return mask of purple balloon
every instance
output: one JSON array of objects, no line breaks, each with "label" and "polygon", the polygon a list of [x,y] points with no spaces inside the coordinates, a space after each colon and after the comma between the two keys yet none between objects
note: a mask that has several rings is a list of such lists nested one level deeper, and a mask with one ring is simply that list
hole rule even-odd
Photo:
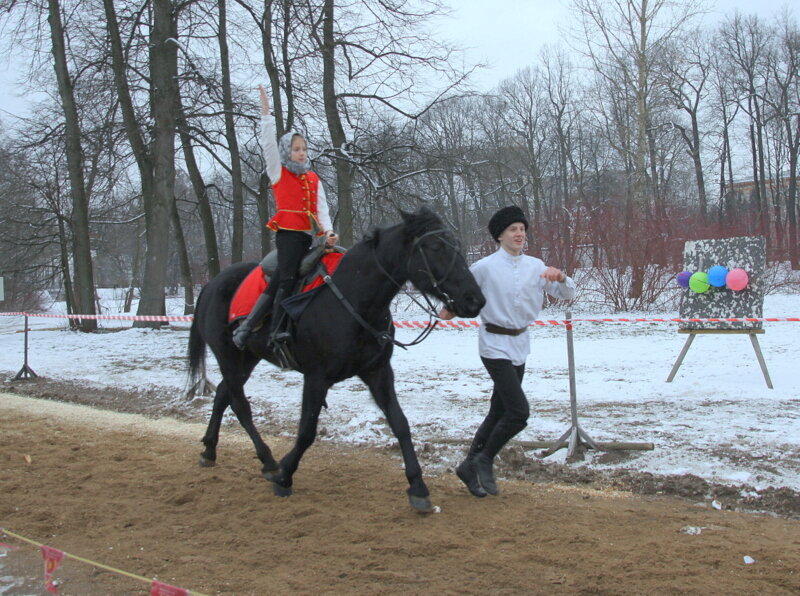
[{"label": "purple balloon", "polygon": [[689,287],[689,280],[693,272],[687,271],[683,271],[677,275],[677,282],[680,287],[687,288]]}]

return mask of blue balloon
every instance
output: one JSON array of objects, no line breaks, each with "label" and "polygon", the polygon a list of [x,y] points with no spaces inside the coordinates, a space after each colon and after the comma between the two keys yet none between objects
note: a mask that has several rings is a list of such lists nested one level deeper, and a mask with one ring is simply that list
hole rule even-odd
[{"label": "blue balloon", "polygon": [[727,267],[716,265],[708,270],[708,281],[711,286],[718,287],[724,287],[726,284],[726,278],[729,271]]}]

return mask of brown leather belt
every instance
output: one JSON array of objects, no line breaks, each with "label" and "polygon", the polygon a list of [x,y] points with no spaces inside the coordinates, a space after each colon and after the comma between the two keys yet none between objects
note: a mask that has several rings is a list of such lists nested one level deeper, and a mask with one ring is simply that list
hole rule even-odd
[{"label": "brown leather belt", "polygon": [[485,328],[487,332],[495,334],[508,335],[513,336],[517,336],[525,332],[527,328],[518,329],[514,329],[506,328],[490,323],[485,323]]}]

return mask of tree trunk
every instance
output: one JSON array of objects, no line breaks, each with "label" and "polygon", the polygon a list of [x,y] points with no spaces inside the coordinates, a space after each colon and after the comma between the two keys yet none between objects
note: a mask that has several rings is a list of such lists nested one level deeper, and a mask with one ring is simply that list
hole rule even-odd
[{"label": "tree trunk", "polygon": [[243,187],[240,155],[235,127],[233,101],[232,101],[229,53],[227,42],[227,29],[226,0],[218,0],[219,21],[218,26],[218,38],[221,66],[223,105],[226,135],[231,164],[233,211],[231,248],[231,262],[240,262],[243,257],[243,237],[244,215]]},{"label": "tree trunk", "polygon": [[[48,6],[49,10],[48,20],[50,27],[55,72],[65,120],[65,143],[72,202],[71,227],[72,237],[72,257],[74,265],[74,307],[76,313],[92,315],[96,314],[94,299],[95,295],[89,229],[89,218],[88,195],[84,181],[84,164],[79,119],[67,63],[63,29],[58,0],[49,0]],[[82,319],[77,327],[84,331],[93,331],[97,329],[97,319]]]},{"label": "tree trunk", "polygon": [[800,269],[800,248],[798,236],[797,207],[797,185],[798,163],[798,151],[800,148],[800,115],[796,115],[797,127],[792,131],[791,122],[787,119],[786,126],[788,134],[789,146],[789,183],[786,203],[789,243],[789,257],[792,269],[796,270]]},{"label": "tree trunk", "polygon": [[186,243],[179,214],[177,207],[177,201],[173,199],[170,211],[170,215],[176,248],[179,260],[181,278],[181,282],[184,289],[184,315],[188,315],[193,314],[194,310],[193,281],[192,283],[191,268]]},{"label": "tree trunk", "polygon": [[[125,58],[113,0],[103,0],[111,51],[115,83],[127,138],[132,150],[140,174],[143,206],[145,213],[145,260],[138,315],[164,315],[164,292],[168,247],[169,203],[164,197],[164,191],[171,190],[168,172],[172,166],[172,182],[174,186],[174,113],[169,127],[165,122],[174,103],[175,76],[177,69],[177,47],[175,43],[166,43],[174,29],[166,21],[172,20],[170,3],[166,0],[155,0],[153,4],[155,19],[150,41],[151,81],[151,111],[154,117],[154,138],[151,148],[146,144],[136,116],[127,79]],[[134,327],[159,327],[160,323],[135,321]],[[165,139],[170,137],[172,161],[168,164],[169,150]],[[174,68],[169,70],[167,52],[171,52]]]},{"label": "tree trunk", "polygon": [[[274,20],[272,15],[272,11],[274,6],[274,0],[264,0],[264,8],[261,23],[263,61],[270,83],[271,106],[275,118],[277,135],[279,138],[285,133],[283,114],[283,98],[281,93],[280,76],[280,72],[275,62],[273,52],[273,32]],[[289,11],[288,7],[284,5],[284,10]]]},{"label": "tree trunk", "polygon": [[198,213],[200,217],[206,251],[208,278],[212,278],[220,273],[220,261],[214,220],[207,189],[196,161],[191,137],[188,132],[188,125],[185,119],[179,93],[176,98],[178,105],[178,126],[184,157],[191,183],[198,202]]},{"label": "tree trunk", "polygon": [[[150,37],[151,112],[153,116],[153,136],[151,144],[153,189],[151,194],[143,194],[146,228],[146,248],[144,276],[137,315],[165,315],[164,294],[169,247],[170,205],[174,200],[175,166],[175,137],[177,82],[177,27],[170,0],[153,0],[153,26]],[[134,326],[145,327],[159,327],[159,323],[137,321]]]},{"label": "tree trunk", "polygon": [[127,313],[131,312],[133,297],[134,299],[135,289],[139,283],[140,272],[141,268],[141,260],[142,246],[141,239],[142,235],[141,228],[141,220],[137,221],[136,245],[132,263],[129,286],[126,294],[123,308],[123,312]]},{"label": "tree trunk", "polygon": [[323,79],[322,83],[324,108],[329,132],[334,150],[338,197],[338,231],[342,245],[347,247],[352,246],[354,240],[353,229],[352,176],[351,168],[344,154],[346,138],[338,109],[335,85],[335,50],[334,27],[334,0],[324,0],[322,25],[323,35],[321,51],[323,60]]},{"label": "tree trunk", "polygon": [[692,134],[692,139],[691,156],[694,164],[696,181],[698,192],[698,197],[701,215],[704,221],[706,220],[708,211],[707,200],[700,147],[700,135],[697,114],[694,110],[691,114]]},{"label": "tree trunk", "polygon": [[[68,241],[64,223],[64,219],[60,214],[56,214],[57,219],[59,236],[59,252],[64,289],[66,312],[68,314],[78,314],[75,307],[72,279],[69,262]],[[74,329],[79,328],[79,322],[74,319],[69,319],[69,328]]]}]

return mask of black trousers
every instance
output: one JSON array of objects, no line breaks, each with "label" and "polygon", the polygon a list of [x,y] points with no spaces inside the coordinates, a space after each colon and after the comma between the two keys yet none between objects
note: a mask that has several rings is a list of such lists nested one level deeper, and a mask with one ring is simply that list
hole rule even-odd
[{"label": "black trousers", "polygon": [[265,293],[273,298],[279,289],[283,290],[282,297],[287,298],[292,293],[297,282],[298,272],[302,259],[307,253],[312,241],[312,236],[304,232],[285,230],[278,230],[275,237],[276,247],[278,251],[278,264],[276,272],[270,280]]},{"label": "black trousers", "polygon": [[522,389],[521,383],[524,375],[525,365],[515,365],[508,359],[490,359],[481,357],[481,359],[494,384],[489,411],[476,433],[468,456],[482,454],[492,460],[504,445],[514,436],[526,427],[530,412],[528,401]]}]

